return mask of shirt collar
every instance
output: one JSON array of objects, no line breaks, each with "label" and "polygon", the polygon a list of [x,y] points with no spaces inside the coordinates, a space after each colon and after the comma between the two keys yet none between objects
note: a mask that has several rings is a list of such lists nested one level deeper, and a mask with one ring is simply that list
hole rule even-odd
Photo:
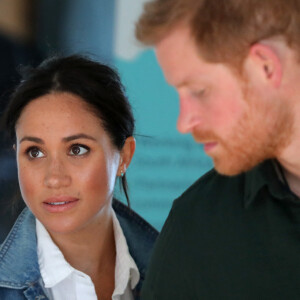
[{"label": "shirt collar", "polygon": [[128,247],[123,231],[117,218],[113,210],[113,224],[115,237],[116,249],[116,257],[115,280],[115,288],[113,296],[125,294],[124,293],[129,283],[132,290],[133,290],[139,281],[140,277],[139,271],[136,264],[131,256],[129,252]]},{"label": "shirt collar", "polygon": [[[52,240],[49,234],[43,225],[36,219],[36,227],[38,247],[38,258],[41,274],[46,288],[51,288],[65,279],[74,271],[76,271],[65,259],[62,253]],[[131,289],[134,289],[139,281],[140,275],[137,267],[129,252],[126,240],[119,222],[113,210],[112,211],[113,225],[115,238],[116,250],[115,284],[113,296],[125,294],[124,293],[129,284]]]},{"label": "shirt collar", "polygon": [[44,226],[37,219],[36,221],[37,244],[38,256],[38,260],[42,277],[46,288],[51,288],[66,278],[75,270],[65,259],[62,253],[53,241]]},{"label": "shirt collar", "polygon": [[256,197],[262,188],[267,187],[271,195],[275,198],[283,200],[288,198],[291,199],[294,197],[287,186],[285,184],[282,177],[282,173],[280,172],[279,163],[275,160],[266,160],[249,171],[245,173],[245,192],[244,199],[245,207],[248,207],[255,201]]}]

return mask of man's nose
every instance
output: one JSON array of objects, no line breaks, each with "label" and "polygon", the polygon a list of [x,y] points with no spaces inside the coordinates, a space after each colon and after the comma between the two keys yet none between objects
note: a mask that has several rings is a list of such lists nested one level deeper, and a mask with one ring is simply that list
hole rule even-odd
[{"label": "man's nose", "polygon": [[68,173],[63,161],[57,158],[54,158],[49,161],[46,172],[44,180],[44,184],[49,188],[58,189],[60,188],[69,186],[71,182],[71,177]]},{"label": "man's nose", "polygon": [[177,128],[180,133],[188,133],[192,132],[194,127],[199,126],[201,121],[200,112],[198,105],[196,104],[194,99],[190,99],[186,97],[181,96],[179,102],[180,100],[180,109],[178,118],[177,123]]}]

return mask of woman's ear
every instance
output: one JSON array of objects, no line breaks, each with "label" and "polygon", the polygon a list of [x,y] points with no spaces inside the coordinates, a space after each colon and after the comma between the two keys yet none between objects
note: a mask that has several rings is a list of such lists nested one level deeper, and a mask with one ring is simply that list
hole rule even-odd
[{"label": "woman's ear", "polygon": [[13,144],[13,148],[16,152],[16,144]]},{"label": "woman's ear", "polygon": [[117,174],[118,176],[122,176],[125,174],[128,167],[129,166],[135,151],[136,146],[136,142],[134,137],[130,136],[132,137],[128,137],[125,142],[120,154],[120,162]]}]

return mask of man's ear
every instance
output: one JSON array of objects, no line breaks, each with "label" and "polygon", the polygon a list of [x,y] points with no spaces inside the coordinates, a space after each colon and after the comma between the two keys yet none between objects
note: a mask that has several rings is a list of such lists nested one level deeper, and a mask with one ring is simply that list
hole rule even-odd
[{"label": "man's ear", "polygon": [[120,154],[120,162],[117,174],[119,176],[123,176],[125,173],[128,167],[129,166],[135,151],[136,146],[136,142],[134,138],[135,137],[130,136],[132,137],[128,137],[125,142]]},{"label": "man's ear", "polygon": [[252,45],[245,61],[245,68],[247,71],[248,75],[253,76],[260,81],[265,82],[271,85],[276,88],[280,86],[282,78],[282,63],[278,55],[270,46],[259,43]]}]

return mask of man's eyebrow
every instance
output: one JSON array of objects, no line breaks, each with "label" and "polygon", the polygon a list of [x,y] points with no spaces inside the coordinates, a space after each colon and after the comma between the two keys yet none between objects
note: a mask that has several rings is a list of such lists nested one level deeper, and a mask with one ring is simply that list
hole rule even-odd
[{"label": "man's eyebrow", "polygon": [[82,133],[79,134],[76,134],[71,136],[65,137],[62,139],[64,142],[68,142],[78,139],[87,139],[95,141],[97,140],[93,137],[89,135]]},{"label": "man's eyebrow", "polygon": [[29,141],[34,142],[40,144],[44,144],[44,141],[41,139],[36,137],[27,136],[23,137],[20,141],[21,144],[23,141]]}]

